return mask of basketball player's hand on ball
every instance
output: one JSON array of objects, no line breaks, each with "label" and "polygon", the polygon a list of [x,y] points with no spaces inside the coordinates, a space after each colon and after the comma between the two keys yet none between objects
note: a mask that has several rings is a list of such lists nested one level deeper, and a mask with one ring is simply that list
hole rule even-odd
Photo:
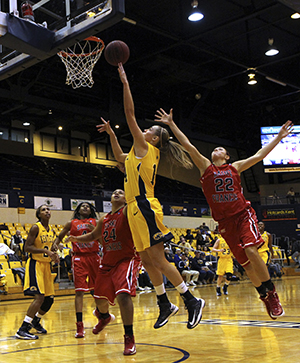
[{"label": "basketball player's hand on ball", "polygon": [[160,108],[160,109],[156,111],[155,118],[154,122],[161,122],[165,124],[170,126],[173,122],[173,109],[170,109],[170,113],[169,114],[164,111],[164,109]]},{"label": "basketball player's hand on ball", "polygon": [[105,121],[105,119],[101,117],[101,119],[103,123],[104,124],[96,125],[96,127],[99,133],[106,132],[108,133],[106,134],[110,134],[114,132],[113,131],[110,125],[110,121]]},{"label": "basketball player's hand on ball", "polygon": [[125,70],[124,71],[123,65],[122,63],[118,63],[118,70],[120,78],[122,83],[124,84],[128,83],[128,82]]}]

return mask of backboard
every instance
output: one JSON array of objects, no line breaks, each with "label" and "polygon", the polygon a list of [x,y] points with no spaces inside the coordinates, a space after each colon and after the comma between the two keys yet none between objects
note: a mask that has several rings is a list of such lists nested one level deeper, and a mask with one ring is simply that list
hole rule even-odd
[{"label": "backboard", "polygon": [[23,25],[29,26],[28,21],[22,20],[22,4],[25,0],[10,0],[8,5],[8,0],[0,0],[0,31],[0,44],[6,44],[1,46],[0,59],[0,80],[5,79],[37,63],[54,55],[63,49],[74,44],[79,41],[96,34],[122,20],[125,14],[125,0],[91,0],[87,1],[83,0],[31,0],[27,2],[32,6],[34,18],[34,27],[38,24],[46,24],[48,30],[54,32],[54,39],[50,50],[37,49],[39,51],[25,53],[23,49],[19,51],[14,48],[15,42],[8,40],[8,43],[3,41],[7,33],[7,25],[6,20],[9,13],[14,19],[19,18]]}]

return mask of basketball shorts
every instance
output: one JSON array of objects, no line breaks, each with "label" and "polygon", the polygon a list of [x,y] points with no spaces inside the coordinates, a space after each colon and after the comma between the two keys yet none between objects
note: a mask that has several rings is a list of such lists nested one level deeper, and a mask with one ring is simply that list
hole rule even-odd
[{"label": "basketball shorts", "polygon": [[54,295],[54,283],[52,277],[51,266],[50,262],[42,262],[29,258],[27,261],[25,269],[24,290],[24,295],[34,296],[36,294],[41,294],[46,296],[50,296]]},{"label": "basketball shorts", "polygon": [[259,232],[257,224],[257,218],[254,210],[251,206],[250,208],[237,215],[227,219],[219,222],[219,230],[223,238],[224,238],[238,262],[243,266],[245,266],[250,263],[244,249],[251,246],[256,246],[257,248],[263,244],[264,242]]},{"label": "basketball shorts", "polygon": [[132,235],[133,241],[138,253],[150,247],[161,242],[165,242],[170,240],[174,237],[172,234],[163,223],[163,214],[160,202],[155,198],[149,198],[149,199],[137,197],[135,201],[130,202],[128,205],[128,221]]},{"label": "basketball shorts", "polygon": [[140,266],[140,260],[133,258],[131,259],[127,259],[120,261],[115,267],[102,266],[102,264],[98,270],[94,292],[94,298],[99,299],[106,299],[110,305],[115,305],[114,301],[117,295],[121,293],[126,293],[134,297],[136,294],[137,277],[139,272]]},{"label": "basketball shorts", "polygon": [[270,265],[269,264],[271,260],[271,255],[269,251],[265,251],[267,250],[260,252],[262,251],[258,250],[259,254],[263,260],[266,265]]},{"label": "basketball shorts", "polygon": [[219,258],[217,266],[217,269],[216,274],[219,276],[223,276],[227,273],[232,273],[233,275],[233,263],[232,258]]},{"label": "basketball shorts", "polygon": [[90,253],[86,254],[82,253],[83,254],[75,254],[72,258],[73,279],[75,288],[75,290],[88,291],[93,290],[95,285],[95,281],[98,271],[100,263],[100,256],[96,253]]}]

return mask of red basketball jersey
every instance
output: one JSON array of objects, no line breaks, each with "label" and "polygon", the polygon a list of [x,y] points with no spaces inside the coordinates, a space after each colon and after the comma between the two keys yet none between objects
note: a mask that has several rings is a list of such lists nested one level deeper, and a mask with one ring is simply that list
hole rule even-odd
[{"label": "red basketball jersey", "polygon": [[[95,218],[89,218],[85,219],[72,219],[71,224],[70,235],[79,236],[91,232],[91,229],[87,226],[90,224],[96,226],[97,223]],[[98,241],[94,241],[90,242],[72,242],[73,251],[76,253],[84,253],[99,252],[99,245]]]},{"label": "red basketball jersey", "polygon": [[236,169],[230,164],[225,164],[219,167],[211,164],[206,170],[200,179],[203,189],[204,194],[211,209],[213,218],[218,221],[231,217],[250,207],[250,202],[246,200],[243,194],[240,177],[238,174]]},{"label": "red basketball jersey", "polygon": [[116,212],[112,214],[111,212],[106,215],[103,221],[102,232],[103,254],[101,265],[110,266],[112,267],[118,264],[121,260],[126,259],[131,259],[134,257],[139,258],[139,256],[135,249],[133,242],[132,237],[127,218],[123,213],[123,208],[122,208]]}]

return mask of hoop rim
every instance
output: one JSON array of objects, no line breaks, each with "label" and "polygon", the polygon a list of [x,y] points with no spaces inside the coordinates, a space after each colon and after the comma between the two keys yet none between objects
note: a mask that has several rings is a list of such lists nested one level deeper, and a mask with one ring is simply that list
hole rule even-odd
[{"label": "hoop rim", "polygon": [[68,57],[66,56],[73,57],[78,57],[82,56],[83,57],[96,54],[102,52],[105,46],[104,42],[102,39],[95,36],[91,36],[84,39],[82,40],[89,41],[93,41],[99,43],[101,43],[101,46],[97,51],[88,53],[79,53],[81,54],[75,53],[71,53],[67,52],[64,50],[59,51],[57,54],[63,57]]}]

